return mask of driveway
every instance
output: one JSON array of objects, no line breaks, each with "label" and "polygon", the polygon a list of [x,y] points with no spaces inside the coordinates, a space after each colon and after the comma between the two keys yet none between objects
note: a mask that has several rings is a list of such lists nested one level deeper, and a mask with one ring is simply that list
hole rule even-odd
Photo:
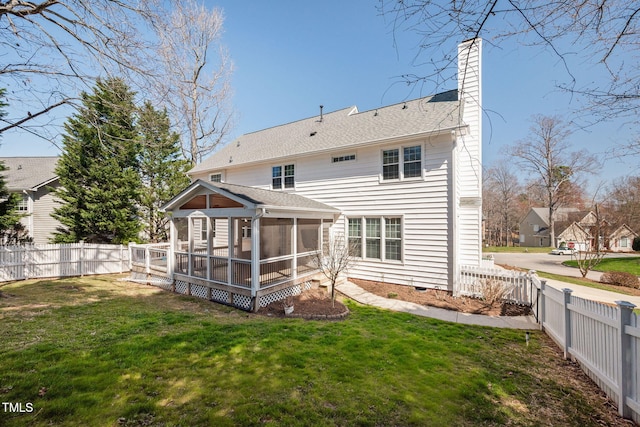
[{"label": "driveway", "polygon": [[[493,253],[495,264],[512,266],[566,276],[578,277],[582,277],[579,269],[562,265],[562,262],[573,258],[569,255],[552,255],[548,253]],[[573,290],[573,295],[579,297],[606,303],[613,304],[617,301],[623,300],[633,303],[640,308],[640,298],[588,287],[573,284],[554,280],[547,280],[547,284],[557,289],[569,288]],[[593,271],[590,271],[586,277],[592,280],[599,281],[602,273]],[[622,256],[637,256],[637,254],[615,254],[615,257]]]}]

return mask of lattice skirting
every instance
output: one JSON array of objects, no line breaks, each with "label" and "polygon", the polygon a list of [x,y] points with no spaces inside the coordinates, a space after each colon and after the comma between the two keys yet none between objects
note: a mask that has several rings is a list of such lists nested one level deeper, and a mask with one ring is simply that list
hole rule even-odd
[{"label": "lattice skirting", "polygon": [[[245,295],[237,294],[229,295],[229,291],[212,288],[203,285],[192,283],[182,280],[176,280],[175,283],[168,277],[149,275],[145,273],[132,271],[129,280],[135,282],[149,284],[184,295],[189,295],[208,300],[225,304],[230,304],[235,307],[244,310],[252,310],[251,297]],[[298,295],[312,286],[311,281],[308,281],[264,295],[259,298],[259,307],[264,307],[273,302],[280,301],[290,296]]]},{"label": "lattice skirting", "polygon": [[297,295],[301,294],[303,290],[307,290],[311,288],[312,285],[310,281],[308,281],[300,284],[294,285],[288,288],[282,289],[266,295],[260,296],[259,307],[265,307],[274,302],[283,300],[288,297]]}]

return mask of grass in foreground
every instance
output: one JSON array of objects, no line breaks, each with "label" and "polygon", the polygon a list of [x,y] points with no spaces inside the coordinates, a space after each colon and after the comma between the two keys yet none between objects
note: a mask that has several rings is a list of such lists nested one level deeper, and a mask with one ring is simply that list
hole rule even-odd
[{"label": "grass in foreground", "polygon": [[584,426],[622,423],[576,366],[560,359],[558,350],[543,333],[534,330],[529,346],[525,345],[524,332],[459,325],[349,304],[352,313],[347,320],[335,323],[261,317],[197,299],[184,297],[139,285],[115,281],[106,277],[23,282],[0,288],[6,296],[0,299],[1,332],[0,353],[0,401],[33,403],[34,413],[0,413],[0,425],[130,426],[137,425],[187,426],[202,425],[467,425],[553,425]]}]

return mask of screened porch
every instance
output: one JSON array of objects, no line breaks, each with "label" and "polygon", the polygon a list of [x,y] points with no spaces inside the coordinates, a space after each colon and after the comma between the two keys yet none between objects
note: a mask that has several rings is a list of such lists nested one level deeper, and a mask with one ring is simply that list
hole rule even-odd
[{"label": "screened porch", "polygon": [[317,260],[324,236],[328,236],[328,228],[339,211],[328,206],[297,195],[234,185],[197,181],[164,207],[171,215],[171,246],[173,255],[169,257],[168,266],[177,288],[187,286],[189,293],[204,293],[203,297],[247,309],[255,310],[275,300],[282,299],[291,294],[291,288],[310,280],[318,273]]}]

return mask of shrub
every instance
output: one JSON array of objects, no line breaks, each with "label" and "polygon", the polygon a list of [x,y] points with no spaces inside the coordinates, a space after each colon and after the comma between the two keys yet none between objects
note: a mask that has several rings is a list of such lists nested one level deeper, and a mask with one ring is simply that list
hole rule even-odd
[{"label": "shrub", "polygon": [[499,280],[489,278],[481,281],[480,286],[480,290],[482,294],[482,298],[490,307],[497,303],[501,303],[504,298],[511,292],[512,288],[513,287]]},{"label": "shrub", "polygon": [[640,237],[635,237],[632,244],[632,249],[635,251],[640,251]]},{"label": "shrub", "polygon": [[639,288],[640,282],[637,276],[633,274],[625,272],[605,272],[601,278],[601,282],[603,283],[633,288]]}]

